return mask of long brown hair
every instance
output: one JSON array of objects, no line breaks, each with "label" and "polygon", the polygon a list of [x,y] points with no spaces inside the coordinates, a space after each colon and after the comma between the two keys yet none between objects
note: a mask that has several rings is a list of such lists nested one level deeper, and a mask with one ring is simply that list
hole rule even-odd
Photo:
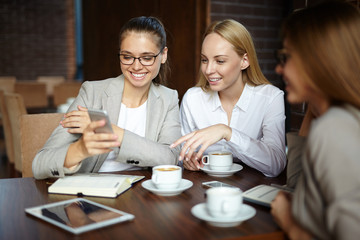
[{"label": "long brown hair", "polygon": [[[166,32],[163,24],[158,18],[154,17],[150,17],[140,16],[142,17],[131,18],[121,29],[119,35],[119,47],[122,41],[126,37],[129,32],[146,33],[151,34],[155,36],[157,41],[157,45],[161,51],[166,47]],[[169,55],[167,60],[163,65],[162,63],[160,68],[159,73],[153,80],[154,84],[159,84],[166,85],[167,81],[167,76],[170,72],[169,59]]]},{"label": "long brown hair", "polygon": [[[207,35],[214,33],[219,35],[227,41],[232,44],[235,51],[242,58],[245,53],[247,53],[249,63],[249,67],[242,71],[242,76],[243,82],[255,86],[263,84],[269,84],[270,82],[266,79],[261,70],[258,62],[254,45],[251,35],[243,25],[236,21],[231,19],[225,19],[227,20],[217,21],[213,22],[207,29],[203,37],[204,40]],[[198,82],[196,86],[201,87],[205,92],[210,90],[209,84],[202,72],[199,72]]]},{"label": "long brown hair", "polygon": [[358,9],[351,5],[342,1],[326,1],[321,4],[294,12],[287,20],[283,27],[283,37],[294,52],[294,60],[300,65],[303,70],[302,77],[311,87],[322,94],[333,104],[349,103],[360,109],[360,14]]}]

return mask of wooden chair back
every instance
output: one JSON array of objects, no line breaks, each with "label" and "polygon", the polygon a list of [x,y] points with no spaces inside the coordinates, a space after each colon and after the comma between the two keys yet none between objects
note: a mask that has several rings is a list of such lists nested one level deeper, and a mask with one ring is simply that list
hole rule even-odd
[{"label": "wooden chair back", "polygon": [[15,87],[16,77],[12,76],[1,76],[0,79],[0,90],[4,90],[4,92],[14,92]]},{"label": "wooden chair back", "polygon": [[78,94],[82,83],[80,82],[64,82],[66,83],[62,83],[54,87],[54,95],[53,93],[54,106],[56,106],[56,107],[62,104],[66,103],[67,99],[72,97],[76,97]]},{"label": "wooden chair back", "polygon": [[[16,77],[12,76],[0,76],[0,91],[7,92],[14,92],[15,83],[16,81]],[[8,156],[8,160],[13,159],[11,155],[8,150],[9,148],[8,144],[5,139],[0,139],[0,152],[6,152]],[[2,114],[3,116],[2,112],[5,110],[1,110],[4,107],[0,107],[0,124],[0,128],[3,128],[4,136],[8,135],[10,135],[5,132],[9,130],[7,130],[4,122],[7,122],[7,119],[4,120]],[[5,104],[2,99],[1,97],[0,99],[0,105],[1,105]],[[3,148],[4,146],[5,145],[5,149]]]},{"label": "wooden chair back", "polygon": [[26,108],[47,108],[48,106],[48,100],[46,92],[46,84],[33,81],[25,81],[19,82],[19,81],[15,83],[15,92],[22,95],[23,98],[25,103]]},{"label": "wooden chair back", "polygon": [[5,91],[0,89],[0,110],[2,123],[4,135],[5,142],[5,146],[6,154],[7,158],[10,163],[14,163],[14,155],[13,140],[12,133],[9,116],[5,98]]},{"label": "wooden chair back", "polygon": [[21,140],[21,148],[22,170],[22,177],[33,177],[32,168],[32,163],[34,158],[38,151],[42,148],[53,131],[58,125],[63,116],[63,113],[46,113],[42,114],[30,114],[22,115],[20,124]]},{"label": "wooden chair back", "polygon": [[65,82],[65,78],[62,76],[40,76],[38,77],[37,77],[36,81],[42,83],[46,84],[46,92],[49,97],[53,95],[54,87],[59,84]]},{"label": "wooden chair back", "polygon": [[20,94],[12,93],[5,93],[5,100],[11,128],[12,135],[12,139],[14,155],[14,162],[15,168],[18,172],[22,172],[21,156],[20,135],[20,119],[21,115],[26,114],[27,114],[27,111],[25,107],[24,101],[21,95]]}]

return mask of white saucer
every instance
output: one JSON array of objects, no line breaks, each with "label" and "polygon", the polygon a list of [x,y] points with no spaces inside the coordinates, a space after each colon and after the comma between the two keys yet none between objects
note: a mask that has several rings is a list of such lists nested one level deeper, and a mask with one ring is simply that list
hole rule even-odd
[{"label": "white saucer", "polygon": [[160,189],[156,188],[152,181],[153,180],[147,180],[143,182],[142,183],[142,187],[154,193],[155,194],[162,196],[174,196],[179,194],[193,186],[193,183],[190,181],[186,179],[182,179],[178,188],[174,189]]},{"label": "white saucer", "polygon": [[216,177],[227,177],[233,175],[234,173],[239,171],[243,169],[243,166],[239,164],[236,164],[234,163],[231,168],[230,170],[223,171],[217,170],[213,170],[208,167],[210,166],[205,165],[201,168],[199,168],[208,174],[208,175]]},{"label": "white saucer", "polygon": [[256,210],[252,207],[248,205],[244,204],[242,206],[239,215],[231,219],[227,219],[215,218],[210,215],[209,214],[206,207],[206,203],[201,203],[196,205],[191,209],[191,213],[196,217],[207,222],[210,225],[218,227],[232,227],[240,225],[242,222],[251,218],[256,215]]}]

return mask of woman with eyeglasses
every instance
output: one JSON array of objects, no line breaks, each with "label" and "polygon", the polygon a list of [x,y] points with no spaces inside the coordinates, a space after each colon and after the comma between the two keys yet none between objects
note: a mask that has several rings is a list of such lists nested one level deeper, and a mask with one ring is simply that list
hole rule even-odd
[{"label": "woman with eyeglasses", "polygon": [[208,28],[204,36],[201,52],[201,70],[197,86],[186,91],[181,104],[180,115],[183,136],[170,146],[175,147],[184,142],[179,158],[188,170],[198,170],[202,165],[201,158],[204,153],[215,151],[227,151],[232,153],[236,162],[241,162],[260,171],[267,176],[273,177],[281,173],[286,164],[285,145],[285,130],[284,93],[276,87],[270,84],[261,71],[258,62],[252,38],[246,28],[238,22],[229,19],[212,23]]},{"label": "woman with eyeglasses", "polygon": [[[360,176],[360,69],[360,11],[352,5],[343,1],[326,1],[321,4],[294,12],[286,21],[283,28],[283,39],[284,48],[281,54],[282,63],[277,66],[277,72],[283,75],[286,85],[287,96],[290,103],[308,102],[318,117],[312,121],[302,157],[302,170],[293,195],[280,192],[272,203],[272,213],[279,226],[286,232],[290,239],[339,239],[343,240],[352,239],[358,239],[360,235]],[[295,146],[289,145],[289,149]]]},{"label": "woman with eyeglasses", "polygon": [[[104,80],[84,82],[77,97],[66,114],[59,127],[54,132],[43,148],[35,157],[32,167],[35,178],[40,179],[51,177],[61,177],[67,174],[89,172],[110,172],[135,169],[163,164],[177,164],[180,148],[169,148],[170,144],[181,136],[181,130],[179,118],[178,96],[177,91],[164,87],[168,70],[167,59],[166,34],[163,24],[155,17],[139,17],[132,19],[123,26],[119,35],[119,58],[122,75]],[[95,133],[97,128],[104,126],[105,121],[97,121],[91,122],[87,110],[89,109],[99,109],[106,110],[109,114],[114,134]]]}]

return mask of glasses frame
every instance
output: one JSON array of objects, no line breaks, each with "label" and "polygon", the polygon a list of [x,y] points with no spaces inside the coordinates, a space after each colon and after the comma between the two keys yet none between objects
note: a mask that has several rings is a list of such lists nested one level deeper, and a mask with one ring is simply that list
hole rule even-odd
[{"label": "glasses frame", "polygon": [[[159,53],[153,56],[146,56],[147,57],[153,57],[153,61],[150,65],[142,63],[141,59],[145,57],[145,56],[137,57],[131,56],[132,55],[118,53],[118,55],[120,62],[124,65],[130,65],[134,64],[135,60],[138,59],[141,65],[142,64],[144,66],[152,66],[155,62],[157,57],[161,54],[164,49],[165,48],[162,48]],[[133,60],[131,64],[125,63],[124,64],[121,60],[121,55],[125,55],[133,57],[132,58]]]},{"label": "glasses frame", "polygon": [[274,51],[275,58],[278,64],[281,64],[279,65],[284,66],[289,58],[290,57],[286,50],[283,47],[282,49],[278,49]]}]

